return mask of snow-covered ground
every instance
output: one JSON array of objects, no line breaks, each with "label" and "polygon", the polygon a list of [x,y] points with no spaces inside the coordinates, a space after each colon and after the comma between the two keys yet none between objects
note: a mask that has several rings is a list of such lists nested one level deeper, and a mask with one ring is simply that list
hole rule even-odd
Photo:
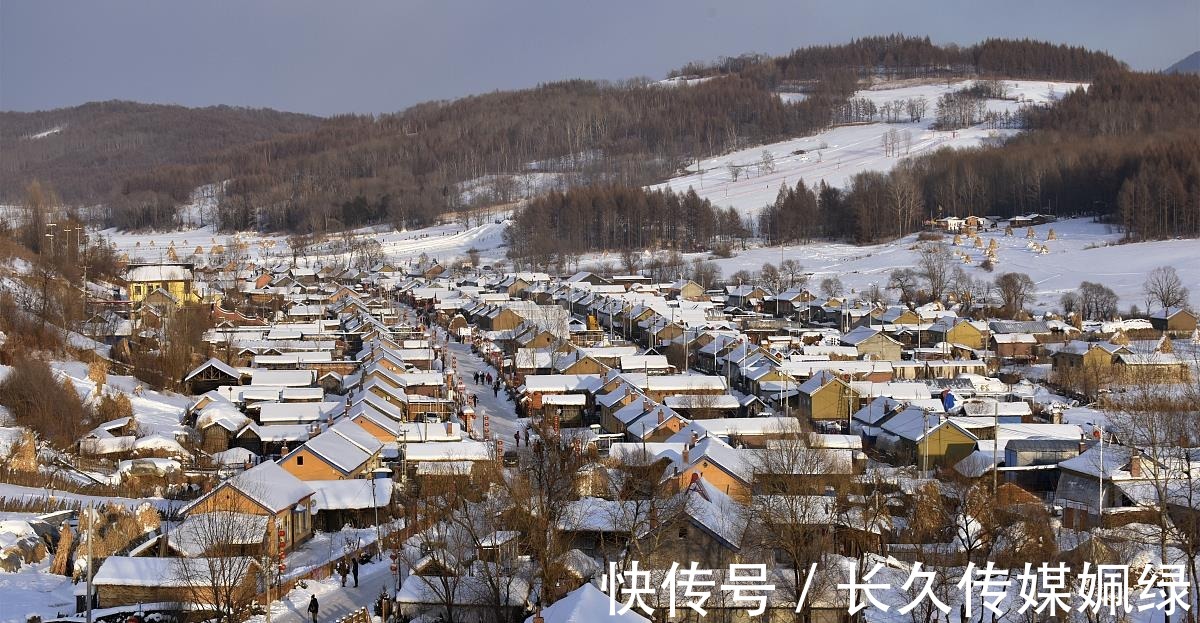
[{"label": "snow-covered ground", "polygon": [[[755,214],[766,204],[773,202],[781,184],[793,186],[801,179],[811,186],[823,181],[832,186],[843,187],[857,172],[889,170],[904,158],[930,152],[944,147],[959,148],[977,147],[990,138],[998,139],[1015,134],[1016,130],[988,130],[981,125],[958,131],[937,131],[932,129],[937,99],[942,95],[970,86],[972,80],[948,84],[943,82],[896,88],[874,88],[857,92],[855,96],[869,99],[877,105],[920,97],[927,101],[926,117],[919,123],[871,123],[838,127],[810,136],[749,148],[700,161],[698,170],[694,163],[688,174],[674,178],[656,187],[666,187],[680,193],[692,187],[701,196],[722,207],[731,206],[744,214]],[[987,100],[987,110],[999,112],[1015,112],[1026,103],[1047,103],[1081,85],[1074,82],[1006,81],[1009,96],[1021,100]],[[902,145],[898,156],[884,156],[880,137],[892,129],[911,134],[911,146]],[[757,166],[766,150],[774,158],[774,171],[761,174]],[[729,165],[741,167],[739,179],[734,181]],[[787,101],[802,99],[802,94],[781,94]]]},{"label": "snow-covered ground", "polygon": [[[1195,294],[1200,290],[1200,240],[1169,240],[1120,245],[1121,234],[1089,219],[1072,219],[1034,227],[1036,241],[1048,248],[1048,254],[1041,254],[1029,248],[1024,229],[1015,231],[1013,236],[1005,237],[1003,229],[980,234],[985,248],[995,239],[999,247],[995,272],[989,273],[978,267],[984,255],[967,237],[956,249],[968,255],[972,263],[961,266],[979,279],[990,279],[1003,272],[1022,272],[1030,275],[1037,287],[1037,307],[1057,307],[1060,294],[1076,289],[1083,280],[1102,283],[1118,294],[1122,311],[1134,304],[1146,311],[1147,303],[1141,289],[1147,274],[1156,267],[1170,265],[1175,267],[1184,283]],[[862,290],[875,283],[885,288],[892,269],[915,266],[917,259],[915,234],[890,243],[862,246],[826,242],[742,250],[733,258],[714,260],[726,277],[739,270],[759,271],[764,263],[778,264],[784,259],[796,259],[812,274],[810,287],[816,287],[823,278],[837,276],[847,289]],[[1050,229],[1054,229],[1056,240],[1046,241]],[[953,237],[946,237],[945,242],[950,244]]]},{"label": "snow-covered ground", "polygon": [[28,616],[35,614],[41,616],[45,620],[62,615],[67,615],[75,612],[74,586],[69,577],[51,574],[46,572],[50,562],[49,556],[46,560],[35,565],[25,565],[17,572],[0,574],[0,622],[25,622]]},{"label": "snow-covered ground", "polygon": [[[160,232],[129,232],[107,229],[98,232],[112,242],[119,254],[126,254],[130,259],[153,262],[169,260],[172,247],[178,260],[185,260],[200,247],[202,257],[207,258],[212,247],[217,244],[227,249],[243,244],[246,255],[257,260],[277,259],[291,261],[291,253],[286,236],[241,232],[234,234],[221,234],[207,227]],[[356,238],[370,238],[378,241],[387,257],[392,260],[414,259],[423,254],[443,262],[466,256],[468,250],[475,248],[486,258],[499,258],[504,256],[502,236],[507,213],[495,215],[500,222],[490,222],[468,228],[459,223],[449,223],[411,231],[399,231],[383,226],[353,231]],[[318,248],[299,259],[301,263],[346,262],[348,254],[329,251]]]}]

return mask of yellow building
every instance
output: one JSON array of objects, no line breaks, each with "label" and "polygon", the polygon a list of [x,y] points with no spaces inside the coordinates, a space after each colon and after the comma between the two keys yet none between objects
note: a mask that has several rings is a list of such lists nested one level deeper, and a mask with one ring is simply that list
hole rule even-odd
[{"label": "yellow building", "polygon": [[169,294],[181,304],[201,302],[201,298],[194,289],[193,265],[189,263],[169,263],[167,264],[139,264],[131,265],[127,268],[124,278],[127,283],[130,301],[140,303],[148,296],[160,289]]}]

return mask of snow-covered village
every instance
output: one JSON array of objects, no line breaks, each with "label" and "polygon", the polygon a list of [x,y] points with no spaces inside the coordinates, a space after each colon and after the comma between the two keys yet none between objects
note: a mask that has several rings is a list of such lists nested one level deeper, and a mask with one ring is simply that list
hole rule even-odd
[{"label": "snow-covered village", "polygon": [[[112,67],[123,43],[87,48],[125,91],[96,89],[28,38],[88,23],[127,33],[136,25],[107,23],[137,10],[123,0],[65,7],[16,0],[0,5],[0,233],[0,623],[701,623],[1167,623],[1196,620],[1200,578],[1200,53],[1175,61],[1200,43],[1196,0],[1122,18],[1160,36],[1115,43],[1109,23],[1033,41],[1017,26],[978,36],[979,9],[938,2],[960,36],[761,33],[768,53],[745,53],[739,18],[718,7],[680,20],[698,33],[719,22],[730,40],[674,41],[677,52],[629,44],[652,78],[600,79],[628,66],[586,64],[578,51],[549,62],[473,23],[450,40],[478,37],[526,73],[442,92],[427,73],[406,74],[409,90],[303,96],[314,85],[361,79],[343,65],[263,82],[265,50],[240,23],[285,16],[318,36],[279,43],[293,55],[316,49],[369,70],[368,48],[421,56],[450,75],[457,52],[427,32],[401,43],[370,28],[405,22],[412,7],[365,2],[354,17],[332,3],[214,5],[186,2],[141,16],[190,37],[217,18],[231,29],[230,50],[201,54],[234,83],[199,101],[164,76],[161,95],[140,89],[151,77]],[[920,22],[829,7],[778,7],[779,16],[849,20],[885,32]],[[567,9],[552,18],[599,22],[635,10],[623,4]],[[519,34],[536,28],[525,7],[491,20]],[[444,31],[458,19],[439,6],[421,17]],[[79,86],[60,95],[23,66]],[[584,26],[579,48],[617,42]],[[198,62],[184,45],[174,63]]]}]

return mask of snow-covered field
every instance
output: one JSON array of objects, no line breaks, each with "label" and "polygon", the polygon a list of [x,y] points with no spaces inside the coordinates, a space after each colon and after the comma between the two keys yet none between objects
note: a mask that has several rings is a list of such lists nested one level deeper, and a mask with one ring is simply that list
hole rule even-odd
[{"label": "snow-covered field", "polygon": [[[994,238],[999,246],[997,266],[992,274],[978,268],[984,254],[967,238],[956,249],[968,255],[972,263],[961,266],[977,278],[990,279],[1003,272],[1021,272],[1029,274],[1037,286],[1037,306],[1055,308],[1062,293],[1076,289],[1083,280],[1103,283],[1120,295],[1120,308],[1124,310],[1135,304],[1142,310],[1148,308],[1141,288],[1147,274],[1157,266],[1170,265],[1176,268],[1181,278],[1196,296],[1200,292],[1200,240],[1170,240],[1119,245],[1121,234],[1089,219],[1072,219],[1034,227],[1037,243],[1047,246],[1049,253],[1041,254],[1029,248],[1024,229],[1015,231],[1013,237],[1005,237],[1002,229],[980,234],[985,248]],[[742,250],[734,258],[714,260],[726,277],[739,270],[757,271],[767,262],[778,265],[782,259],[796,259],[812,274],[812,288],[826,277],[837,276],[848,289],[861,290],[875,284],[885,288],[892,269],[915,266],[917,258],[915,234],[890,243],[862,246],[826,242]],[[1054,229],[1057,240],[1046,241],[1049,229]],[[948,245],[953,237],[946,237]]]},{"label": "snow-covered field", "polygon": [[[948,84],[943,82],[898,88],[874,88],[857,92],[856,96],[872,100],[876,105],[922,97],[928,102],[925,118],[919,123],[871,123],[837,127],[814,135],[746,149],[700,161],[698,170],[693,163],[689,174],[674,178],[656,187],[667,187],[679,193],[691,188],[720,207],[732,206],[743,214],[754,214],[767,204],[773,202],[781,184],[793,186],[801,179],[811,186],[823,181],[832,186],[843,187],[857,172],[890,170],[905,157],[918,155],[946,147],[955,148],[977,147],[992,138],[999,139],[1014,134],[1016,130],[990,130],[980,126],[951,132],[933,130],[936,100],[942,95],[971,85],[972,80]],[[1047,103],[1081,85],[1073,82],[1007,81],[1009,96],[1022,101],[988,100],[986,109],[997,112],[1014,112],[1025,103]],[[892,129],[911,133],[911,145],[895,156],[884,156],[880,137]],[[766,150],[774,158],[774,172],[760,174],[757,166]],[[741,167],[740,179],[733,181],[729,165]],[[799,94],[780,94],[793,102]]]},{"label": "snow-covered field", "polygon": [[[169,250],[173,247],[177,258],[184,260],[200,247],[202,256],[207,257],[214,244],[230,249],[235,245],[244,245],[246,254],[255,259],[291,259],[291,253],[286,236],[240,232],[236,234],[221,234],[208,227],[161,232],[126,232],[110,229],[98,232],[113,243],[118,252],[143,261],[165,261],[170,257]],[[399,231],[383,226],[353,231],[355,238],[370,238],[378,241],[388,258],[394,260],[414,259],[422,254],[446,262],[464,256],[472,248],[479,250],[485,258],[498,258],[504,256],[502,235],[507,214],[497,214],[500,223],[492,222],[469,228],[459,223],[444,224],[417,230]],[[317,249],[301,259],[301,263],[346,260],[346,254]]]}]

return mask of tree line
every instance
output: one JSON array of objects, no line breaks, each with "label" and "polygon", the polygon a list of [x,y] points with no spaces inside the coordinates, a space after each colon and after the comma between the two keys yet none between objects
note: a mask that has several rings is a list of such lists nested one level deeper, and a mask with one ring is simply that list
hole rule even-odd
[{"label": "tree line", "polygon": [[777,202],[762,213],[769,221],[794,222],[817,214],[820,222],[804,230],[782,224],[760,230],[773,241],[793,242],[818,237],[872,243],[911,233],[928,219],[944,216],[993,215],[1004,217],[1035,212],[1064,216],[1090,213],[1121,226],[1130,240],[1200,235],[1200,77],[1117,72],[1100,75],[1089,88],[1071,91],[1058,104],[1045,108],[1026,108],[1022,117],[1030,129],[1001,145],[967,149],[945,149],[900,163],[890,173],[866,172],[854,176],[845,188],[814,189],[818,200],[815,210],[808,201]]},{"label": "tree line", "polygon": [[[419,105],[398,113],[375,116],[345,115],[322,120],[300,115],[226,108],[192,109],[106,102],[30,118],[17,113],[0,115],[0,136],[23,137],[62,121],[63,131],[42,139],[7,139],[3,169],[6,175],[51,182],[70,203],[107,206],[100,216],[106,225],[134,229],[175,227],[178,223],[176,209],[201,184],[221,184],[215,208],[200,216],[223,230],[323,232],[383,223],[412,228],[429,224],[443,214],[463,208],[462,189],[473,180],[532,172],[559,175],[562,187],[595,184],[644,185],[675,174],[690,161],[750,145],[814,133],[846,116],[863,114],[844,105],[865,75],[967,75],[990,71],[1020,77],[1087,78],[1119,63],[1101,53],[1031,41],[990,41],[968,48],[934,45],[926,38],[895,36],[862,39],[843,46],[814,46],[777,58],[727,59],[702,71],[715,78],[688,86],[664,86],[642,79],[615,83],[574,80]],[[799,83],[808,96],[800,102],[784,102],[775,91],[790,81]],[[885,116],[900,118],[898,108]]]},{"label": "tree line", "polygon": [[605,185],[573,188],[549,193],[532,201],[514,215],[512,223],[505,233],[509,257],[519,263],[540,266],[577,258],[580,254],[595,251],[627,251],[651,248],[696,251],[710,248],[722,238],[726,242],[749,233],[735,210],[717,208],[690,189],[685,193],[677,194],[667,190],[647,190],[639,187]]},{"label": "tree line", "polygon": [[927,37],[894,34],[861,38],[842,45],[808,46],[779,57],[752,54],[723,58],[714,63],[691,63],[672,73],[672,77],[736,74],[752,79],[765,88],[795,87],[826,76],[832,67],[850,72],[851,78],[882,77],[888,79],[974,75],[1013,78],[1043,78],[1053,76],[1059,79],[1085,81],[1102,72],[1123,69],[1124,65],[1105,53],[1084,48],[1028,39],[989,39],[971,46],[936,45]]}]

